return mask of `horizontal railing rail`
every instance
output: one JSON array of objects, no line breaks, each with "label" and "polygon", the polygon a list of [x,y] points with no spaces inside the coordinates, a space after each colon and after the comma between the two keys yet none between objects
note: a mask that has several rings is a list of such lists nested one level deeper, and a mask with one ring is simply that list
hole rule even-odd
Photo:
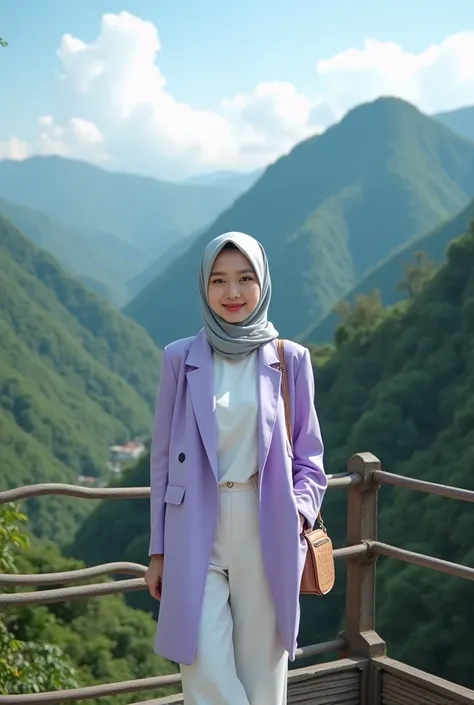
[{"label": "horizontal railing rail", "polygon": [[[469,502],[474,502],[474,491],[405,477],[381,470],[380,461],[370,453],[360,453],[350,459],[347,472],[328,475],[328,489],[349,489],[347,516],[347,545],[334,550],[334,559],[347,561],[346,594],[346,630],[340,638],[300,648],[296,652],[296,659],[307,658],[333,652],[342,652],[371,660],[385,655],[385,644],[375,632],[375,560],[379,555],[470,580],[474,580],[474,568],[403,549],[379,541],[377,535],[377,497],[380,486],[390,485]],[[70,571],[35,575],[17,574],[0,574],[0,585],[10,590],[21,587],[44,587],[48,589],[17,592],[0,592],[0,609],[22,605],[38,605],[146,590],[144,579],[147,566],[129,562],[112,562]],[[54,703],[94,699],[108,696],[166,687],[180,683],[180,674],[90,686],[63,691],[16,695],[0,695],[0,705],[16,705],[34,703]],[[60,483],[42,483],[12,489],[0,492],[0,504],[45,495],[64,495],[85,499],[111,500],[130,499],[149,499],[150,487],[116,487],[92,488]],[[130,575],[136,577],[82,585],[70,584],[113,575]]]},{"label": "horizontal railing rail", "polygon": [[[54,588],[29,592],[0,593],[0,608],[14,606],[54,604],[60,602],[96,597],[120,593],[134,592],[148,589],[143,578],[115,581],[68,587]],[[145,575],[146,567],[139,564],[116,564],[112,563],[61,573],[31,575],[11,574],[0,574],[0,585],[17,586],[31,586],[53,584],[83,580],[93,576],[125,572],[122,570],[107,571],[107,566],[136,566],[134,574]],[[334,559],[345,559],[365,554],[369,551],[369,546],[364,544],[334,549]],[[66,576],[65,580],[60,576]],[[129,572],[133,571],[129,567]]]},{"label": "horizontal railing rail", "polygon": [[463,578],[469,580],[474,580],[474,567],[470,567],[430,556],[414,552],[377,541],[367,541],[368,547],[378,555],[387,557],[417,566],[435,570],[453,576]]},{"label": "horizontal railing rail", "polygon": [[[94,699],[112,695],[116,695],[156,689],[181,684],[181,677],[179,673],[149,678],[145,678],[114,683],[108,683],[60,691],[52,691],[32,694],[10,695],[0,695],[0,705],[28,705],[32,703],[56,703],[69,701]],[[346,639],[340,638],[334,640],[322,642],[309,646],[298,648],[295,654],[295,660],[327,654],[333,652],[339,652],[347,647]]]},{"label": "horizontal railing rail", "polygon": [[[150,499],[150,487],[113,487],[93,488],[61,483],[39,483],[6,490],[0,492],[0,505],[28,498],[47,495],[63,495],[85,499]],[[328,476],[328,489],[346,488],[360,483],[361,479],[357,474],[340,473]]]},{"label": "horizontal railing rail", "polygon": [[380,470],[373,473],[374,479],[381,484],[390,485],[439,496],[470,502],[474,502],[474,491],[432,482],[421,480]]}]

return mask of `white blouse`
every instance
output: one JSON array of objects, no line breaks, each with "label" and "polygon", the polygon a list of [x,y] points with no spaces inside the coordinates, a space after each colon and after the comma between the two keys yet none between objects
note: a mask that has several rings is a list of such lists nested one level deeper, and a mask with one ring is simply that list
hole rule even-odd
[{"label": "white blouse", "polygon": [[217,431],[218,476],[219,483],[230,482],[245,483],[258,469],[258,393],[257,386],[258,380],[257,369],[258,355],[256,351],[244,358],[235,361],[224,358],[215,353],[213,357],[215,408]]}]

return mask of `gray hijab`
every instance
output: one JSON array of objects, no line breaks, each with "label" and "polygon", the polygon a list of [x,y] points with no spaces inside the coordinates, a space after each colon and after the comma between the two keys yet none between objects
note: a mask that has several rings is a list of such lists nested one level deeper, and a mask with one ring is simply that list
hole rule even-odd
[{"label": "gray hijab", "polygon": [[[213,239],[206,247],[202,256],[200,270],[199,285],[205,332],[208,340],[214,351],[224,357],[237,360],[244,357],[264,344],[273,340],[278,337],[278,333],[272,324],[267,318],[271,295],[271,281],[266,254],[262,245],[252,237],[246,234],[238,232],[227,232]],[[215,313],[211,308],[208,301],[208,287],[209,279],[215,259],[220,252],[227,243],[233,243],[247,258],[254,268],[260,287],[260,300],[252,314],[241,323],[233,324],[226,321]]]}]

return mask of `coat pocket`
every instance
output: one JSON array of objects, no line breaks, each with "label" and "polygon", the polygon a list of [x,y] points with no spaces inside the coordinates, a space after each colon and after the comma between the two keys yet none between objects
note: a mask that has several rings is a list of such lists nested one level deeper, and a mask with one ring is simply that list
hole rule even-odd
[{"label": "coat pocket", "polygon": [[183,501],[185,493],[185,488],[181,486],[172,485],[168,484],[165,492],[164,501],[165,503],[175,505],[180,505]]}]

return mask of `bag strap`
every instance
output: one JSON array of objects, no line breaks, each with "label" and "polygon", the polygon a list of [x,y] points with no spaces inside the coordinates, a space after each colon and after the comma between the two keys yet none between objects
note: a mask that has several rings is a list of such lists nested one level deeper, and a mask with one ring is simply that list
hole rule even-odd
[{"label": "bag strap", "polygon": [[[290,399],[288,381],[286,370],[284,347],[284,339],[278,339],[277,344],[279,361],[280,363],[280,369],[282,376],[282,388],[284,405],[287,436],[292,450],[294,449],[292,428],[290,412]],[[324,531],[326,531],[321,513],[320,511],[317,518],[318,526]]]}]

